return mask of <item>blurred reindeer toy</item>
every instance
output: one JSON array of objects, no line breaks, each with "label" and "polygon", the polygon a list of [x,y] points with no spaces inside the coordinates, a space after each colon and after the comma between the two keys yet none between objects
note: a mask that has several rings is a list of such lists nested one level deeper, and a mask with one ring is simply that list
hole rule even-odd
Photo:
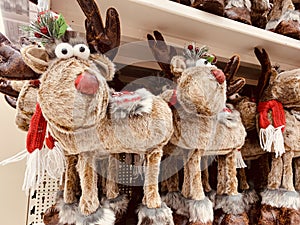
[{"label": "blurred reindeer toy", "polygon": [[[216,57],[208,52],[207,46],[198,47],[193,43],[186,46],[183,55],[169,56],[173,53],[168,50],[167,46],[164,42],[162,35],[158,31],[154,31],[156,42],[152,36],[148,35],[149,44],[155,56],[165,56],[165,63],[169,59],[170,69],[176,79],[177,84],[176,91],[172,90],[167,90],[162,95],[166,101],[175,103],[172,108],[174,128],[174,132],[169,143],[182,149],[181,155],[184,161],[184,179],[181,194],[168,193],[165,199],[166,203],[174,210],[174,214],[184,216],[189,219],[189,224],[212,224],[214,217],[214,209],[223,211],[226,216],[223,221],[231,220],[238,224],[240,219],[247,221],[247,216],[244,211],[244,206],[242,195],[238,193],[237,186],[238,184],[236,176],[236,153],[243,145],[245,140],[246,132],[241,120],[239,112],[234,109],[231,105],[226,105],[226,78],[222,70],[215,66]],[[204,192],[200,166],[201,158],[209,155],[218,155],[218,174],[217,197],[214,205]],[[177,101],[173,101],[175,97]]]},{"label": "blurred reindeer toy", "polygon": [[[285,221],[294,220],[299,221],[300,200],[298,191],[300,182],[298,177],[299,171],[300,128],[299,113],[299,108],[300,102],[299,93],[300,69],[291,70],[278,73],[275,69],[271,67],[271,63],[268,54],[264,49],[260,50],[256,47],[255,53],[261,65],[261,76],[259,80],[260,87],[259,88],[258,98],[259,100],[257,109],[259,116],[258,122],[260,135],[260,142],[262,149],[272,155],[272,160],[271,169],[268,176],[268,182],[267,189],[262,192],[262,204],[260,224],[268,224],[271,220],[273,224],[283,220]],[[296,165],[293,169],[293,157]],[[294,183],[293,170],[296,174]],[[293,222],[294,225],[299,222]]]}]

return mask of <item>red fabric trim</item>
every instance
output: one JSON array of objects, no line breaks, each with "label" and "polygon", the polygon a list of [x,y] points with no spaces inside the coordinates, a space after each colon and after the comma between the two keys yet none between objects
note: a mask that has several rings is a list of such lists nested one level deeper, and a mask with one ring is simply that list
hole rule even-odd
[{"label": "red fabric trim", "polygon": [[[279,101],[275,100],[271,100],[269,101],[263,102],[259,102],[257,109],[257,110],[259,114],[259,124],[260,128],[267,128],[271,123],[268,119],[268,113],[270,109],[272,112],[272,118],[274,127],[276,128],[278,127],[286,124],[286,122],[284,110],[282,105]],[[284,126],[282,129],[282,133],[284,130]]]},{"label": "red fabric trim", "polygon": [[36,149],[37,149],[41,150],[43,146],[44,141],[46,132],[47,123],[44,117],[43,117],[41,109],[39,104],[37,102],[35,112],[31,119],[29,129],[27,135],[26,143],[26,147],[28,152],[31,153]]},{"label": "red fabric trim", "polygon": [[48,136],[46,138],[45,143],[47,147],[51,150],[55,147],[55,140],[52,135],[48,132]]},{"label": "red fabric trim", "polygon": [[175,90],[174,88],[173,93],[168,103],[169,106],[174,106],[177,102],[177,97],[176,88]]}]

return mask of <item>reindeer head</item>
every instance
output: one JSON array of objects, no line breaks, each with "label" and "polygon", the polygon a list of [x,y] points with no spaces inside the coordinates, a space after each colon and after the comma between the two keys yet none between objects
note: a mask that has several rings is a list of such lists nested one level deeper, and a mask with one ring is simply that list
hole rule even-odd
[{"label": "reindeer head", "polygon": [[[2,46],[9,41],[0,34],[0,71],[0,77],[6,78],[0,80],[0,91],[6,95],[5,97],[9,104],[17,108],[18,114],[16,120],[19,127],[26,130],[28,127],[28,123],[35,109],[36,95],[38,87],[34,82],[26,83],[19,94],[11,85],[10,79],[24,80],[33,79],[39,79],[41,74],[45,75],[45,83],[49,81],[49,79],[54,79],[58,83],[48,86],[54,89],[56,84],[58,86],[54,92],[55,96],[63,95],[63,101],[77,103],[80,98],[72,97],[72,95],[68,96],[65,89],[62,89],[62,85],[55,76],[51,78],[46,74],[51,74],[50,70],[54,68],[58,69],[63,68],[63,61],[70,63],[73,69],[77,66],[78,70],[74,70],[74,74],[86,69],[82,67],[89,67],[91,63],[95,66],[91,70],[101,70],[101,74],[108,80],[112,79],[113,73],[113,65],[108,59],[100,54],[96,54],[83,56],[84,60],[77,56],[73,55],[77,62],[72,63],[68,54],[69,60],[56,58],[55,51],[56,47],[63,42],[70,42],[67,48],[71,46],[71,51],[83,55],[85,54],[81,52],[81,46],[84,42],[76,40],[71,36],[72,32],[67,32],[67,35],[62,36],[58,42],[56,37],[45,38],[42,40],[51,40],[51,43],[46,44],[46,48],[39,46],[33,46],[25,47],[22,51],[22,58],[19,51],[11,48],[7,49],[9,46]],[[84,0],[77,0],[86,17],[86,33],[87,39],[91,52],[100,52],[108,55],[112,60],[117,53],[120,42],[120,22],[118,12],[113,8],[107,9],[106,22],[106,26],[104,26],[98,7],[94,0],[82,1]],[[80,83],[78,79],[76,88],[83,92],[92,92],[96,89],[98,78],[93,81],[94,85],[87,90],[85,79]],[[58,108],[59,103],[54,105],[51,101],[55,99],[53,98],[45,104],[48,108]],[[68,122],[67,129],[78,126],[76,124],[70,125],[73,120],[65,118]],[[71,72],[70,67],[58,72],[58,73]],[[43,90],[47,90],[46,86],[42,81]],[[61,76],[61,81],[67,82],[68,79],[64,80]],[[86,124],[82,120],[78,124]],[[39,25],[39,23],[33,23],[34,26]],[[77,65],[82,62],[81,68]],[[77,45],[77,50],[72,49]],[[61,108],[58,112],[64,111]],[[56,19],[51,21],[55,23]],[[61,34],[60,28],[58,33]],[[101,76],[101,80],[105,79]],[[44,92],[49,94],[49,92],[45,91]],[[30,99],[30,104],[27,103]],[[68,106],[65,103],[64,107]],[[105,108],[106,102],[103,106]]]},{"label": "reindeer head", "polygon": [[261,64],[262,73],[260,78],[259,83],[262,88],[261,93],[262,91],[262,101],[273,99],[280,101],[286,108],[300,108],[300,68],[282,72],[278,72],[271,66],[271,62],[267,53],[263,48],[261,52],[259,49],[255,49],[256,55]]},{"label": "reindeer head", "polygon": [[226,85],[224,73],[214,65],[215,56],[207,54],[208,49],[206,47],[198,48],[193,45],[188,45],[184,52],[184,56],[174,56],[171,61],[171,71],[178,76],[177,85],[177,90],[178,100],[185,110],[192,113],[199,113],[210,116],[220,112],[225,107],[226,97]]},{"label": "reindeer head", "polygon": [[[53,46],[54,54],[48,53],[45,48],[37,45],[28,46],[22,49],[21,52],[23,59],[32,70],[42,73],[41,82],[38,93],[38,101],[48,122],[59,128],[66,130],[70,130],[87,127],[93,125],[100,119],[104,117],[108,103],[108,95],[109,89],[106,81],[112,79],[114,75],[114,64],[108,58],[101,54],[90,54],[90,50],[82,40],[70,38],[67,42],[58,42]],[[56,55],[51,59],[50,55]]]},{"label": "reindeer head", "polygon": [[[175,81],[182,90],[178,90],[178,98],[180,102],[186,110],[210,115],[218,111],[221,107],[225,105],[226,97],[224,94],[224,87],[227,97],[237,93],[244,86],[246,82],[244,78],[234,78],[240,63],[238,55],[232,56],[224,69],[224,73],[215,66],[216,57],[207,53],[207,48],[205,47],[200,49],[193,44],[185,47],[184,56],[178,56],[174,47],[167,45],[161,33],[157,31],[153,31],[154,37],[150,34],[147,35],[149,46],[155,58],[165,75],[165,77]],[[163,99],[168,100],[173,93],[166,91],[163,95]],[[224,81],[226,76],[226,85]]]}]

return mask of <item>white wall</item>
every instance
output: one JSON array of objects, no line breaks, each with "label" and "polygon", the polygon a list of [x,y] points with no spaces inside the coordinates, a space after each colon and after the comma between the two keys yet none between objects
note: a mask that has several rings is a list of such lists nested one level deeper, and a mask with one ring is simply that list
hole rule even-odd
[{"label": "white wall", "polygon": [[[11,164],[4,166],[0,166],[0,216],[1,220],[0,224],[7,225],[25,225],[26,219],[26,212],[27,198],[26,194],[22,190],[22,185],[24,176],[25,166],[25,159],[24,161]],[[15,110],[6,103],[2,94],[0,94],[0,161],[9,157],[21,151],[25,148],[25,141],[26,133],[18,129],[15,123]]]}]

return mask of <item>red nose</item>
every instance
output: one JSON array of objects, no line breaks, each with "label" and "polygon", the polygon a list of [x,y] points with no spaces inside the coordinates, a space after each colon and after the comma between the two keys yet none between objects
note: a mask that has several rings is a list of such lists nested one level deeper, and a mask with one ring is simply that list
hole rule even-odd
[{"label": "red nose", "polygon": [[91,95],[95,94],[97,91],[99,87],[99,83],[96,77],[96,76],[93,75],[85,71],[76,78],[75,82],[75,86],[78,91],[84,94]]},{"label": "red nose", "polygon": [[221,70],[215,69],[216,70],[211,70],[211,72],[215,77],[219,84],[222,84],[225,80],[225,76],[223,72]]}]

